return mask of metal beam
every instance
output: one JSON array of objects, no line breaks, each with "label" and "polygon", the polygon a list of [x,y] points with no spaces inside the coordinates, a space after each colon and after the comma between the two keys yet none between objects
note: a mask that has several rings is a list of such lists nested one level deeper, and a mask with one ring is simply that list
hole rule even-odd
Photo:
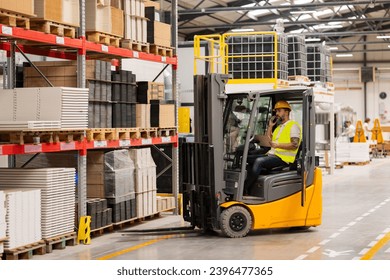
[{"label": "metal beam", "polygon": [[[268,10],[273,9],[281,9],[298,10],[302,8],[306,10],[307,9],[313,8],[334,6],[353,5],[353,6],[360,5],[366,5],[371,4],[374,2],[371,0],[369,1],[350,1],[315,3],[300,4],[288,5],[278,5],[266,6],[244,7],[219,7],[207,8],[188,10],[182,10],[178,11],[179,17],[180,15],[201,14],[208,14],[217,12],[240,11],[245,11],[260,10],[264,9]],[[390,1],[384,0],[378,0],[374,1],[375,5],[380,4],[390,4]]]},{"label": "metal beam", "polygon": [[[285,26],[288,25],[292,25],[297,26],[295,25],[312,24],[322,24],[320,23],[326,24],[330,22],[374,22],[389,21],[389,17],[379,17],[377,18],[361,18],[355,19],[341,18],[323,19],[317,20],[287,21],[283,22]],[[179,28],[180,30],[189,29],[206,29],[210,28],[217,29],[222,29],[249,26],[269,25],[273,25],[276,23],[273,21],[266,21],[268,22],[260,21],[255,22],[249,21],[251,22],[241,22],[229,24],[221,25],[207,25],[185,26],[180,26]]]}]

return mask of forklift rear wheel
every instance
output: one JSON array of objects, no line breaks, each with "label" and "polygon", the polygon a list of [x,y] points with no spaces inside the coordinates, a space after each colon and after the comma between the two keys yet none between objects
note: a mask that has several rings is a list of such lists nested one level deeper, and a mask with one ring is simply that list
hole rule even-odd
[{"label": "forklift rear wheel", "polygon": [[233,206],[222,211],[220,218],[220,227],[223,234],[228,237],[234,238],[238,238],[245,237],[248,233],[252,226],[252,218],[250,214],[246,208],[239,206]]}]

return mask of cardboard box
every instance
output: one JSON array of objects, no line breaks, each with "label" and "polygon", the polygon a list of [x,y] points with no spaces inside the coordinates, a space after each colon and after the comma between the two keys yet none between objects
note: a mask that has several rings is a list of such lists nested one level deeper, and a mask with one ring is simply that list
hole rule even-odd
[{"label": "cardboard box", "polygon": [[112,30],[112,25],[111,6],[97,5],[96,0],[86,0],[85,4],[86,14],[87,15],[86,20],[86,32],[100,32],[108,34],[111,34]]},{"label": "cardboard box", "polygon": [[147,128],[151,127],[150,126],[150,104],[136,104],[136,127]]},{"label": "cardboard box", "polygon": [[104,189],[104,185],[102,184],[98,184],[94,185],[92,184],[88,184],[87,187],[87,197],[96,198],[104,198],[105,196]]},{"label": "cardboard box", "polygon": [[155,82],[143,81],[139,81],[141,82],[137,82],[137,102],[140,103],[149,104],[151,99],[152,100],[163,100],[165,97],[164,87],[164,83]]},{"label": "cardboard box", "polygon": [[6,10],[12,12],[28,16],[34,16],[34,0],[16,0],[18,1],[12,0],[14,1],[8,0],[1,0],[0,3],[0,9]]},{"label": "cardboard box", "polygon": [[124,16],[123,11],[117,8],[113,7],[111,7],[111,15],[112,27],[111,34],[115,35],[122,38],[124,37]]},{"label": "cardboard box", "polygon": [[62,22],[62,17],[63,11],[62,0],[34,0],[34,10],[36,14],[38,19],[40,19],[48,21],[58,22]]},{"label": "cardboard box", "polygon": [[62,0],[62,8],[63,6],[62,14],[62,18],[61,22],[67,25],[78,27],[80,26],[80,11],[79,9],[80,5],[79,0]]},{"label": "cardboard box", "polygon": [[152,44],[158,45],[160,46],[171,47],[171,25],[164,23],[156,21],[152,22],[150,21],[148,22],[147,23],[147,41]]},{"label": "cardboard box", "polygon": [[151,104],[150,115],[150,123],[151,127],[155,127],[166,128],[175,127],[175,108],[174,104]]}]

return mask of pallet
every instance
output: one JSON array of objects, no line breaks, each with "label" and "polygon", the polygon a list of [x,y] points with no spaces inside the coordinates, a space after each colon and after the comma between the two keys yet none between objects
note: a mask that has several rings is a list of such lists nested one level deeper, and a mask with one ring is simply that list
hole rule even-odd
[{"label": "pallet", "polygon": [[157,137],[158,135],[158,128],[138,128],[140,133],[141,138],[150,138]]},{"label": "pallet", "polygon": [[161,46],[152,44],[150,46],[150,53],[157,55],[171,57],[173,57],[173,52],[174,48],[170,47]]},{"label": "pallet", "polygon": [[92,42],[101,44],[109,46],[119,47],[121,38],[117,36],[107,34],[99,32],[86,32],[87,40]]},{"label": "pallet", "polygon": [[29,144],[52,143],[65,142],[82,141],[84,138],[85,130],[60,130],[55,129],[51,130],[34,130],[12,131],[0,131],[0,142],[5,143],[25,145],[23,144]]},{"label": "pallet", "polygon": [[4,249],[3,256],[4,259],[9,260],[32,259],[33,255],[44,255],[46,252],[46,244],[42,239],[41,241],[16,248],[12,249]]},{"label": "pallet", "polygon": [[127,227],[130,227],[138,224],[145,221],[149,221],[152,220],[161,216],[160,213],[156,213],[143,217],[137,217],[122,221],[118,222],[113,224],[115,230],[121,230]]},{"label": "pallet", "polygon": [[141,52],[149,53],[150,49],[150,44],[145,42],[141,42],[129,39],[122,39],[121,42],[121,47],[123,48]]},{"label": "pallet", "polygon": [[116,128],[116,136],[118,140],[122,140],[137,139],[141,137],[141,134],[138,128]]},{"label": "pallet", "polygon": [[308,77],[304,76],[299,76],[300,75],[296,76],[288,76],[288,81],[291,82],[306,83],[310,83],[310,79]]},{"label": "pallet", "polygon": [[77,243],[77,236],[76,232],[72,232],[70,233],[61,235],[45,239],[44,240],[46,243],[46,253],[50,253],[55,249],[65,249],[66,246],[75,246]]},{"label": "pallet", "polygon": [[174,128],[158,128],[158,136],[161,137],[175,136],[177,134],[177,130],[176,127],[172,127]]},{"label": "pallet", "polygon": [[349,165],[362,166],[366,165],[370,163],[370,161],[366,161],[362,162],[344,162],[344,165]]},{"label": "pallet", "polygon": [[283,87],[288,87],[289,85],[289,81],[285,80],[278,79],[277,82],[278,86]]},{"label": "pallet", "polygon": [[112,233],[114,230],[113,224],[111,224],[99,228],[93,229],[92,228],[90,232],[91,236],[92,237],[101,236],[105,233]]},{"label": "pallet", "polygon": [[9,11],[1,10],[0,11],[0,23],[8,26],[24,28],[25,29],[30,29],[30,19],[25,16],[21,15],[17,13],[13,13]]},{"label": "pallet", "polygon": [[47,34],[52,34],[63,37],[75,38],[76,36],[76,28],[72,26],[66,25],[60,23],[49,21],[42,20],[38,19],[37,20],[33,19],[32,19],[30,23],[30,26],[32,30],[43,32]]},{"label": "pallet", "polygon": [[114,128],[90,128],[92,129],[88,129],[86,133],[87,141],[97,141],[112,140],[116,140],[116,129]]}]

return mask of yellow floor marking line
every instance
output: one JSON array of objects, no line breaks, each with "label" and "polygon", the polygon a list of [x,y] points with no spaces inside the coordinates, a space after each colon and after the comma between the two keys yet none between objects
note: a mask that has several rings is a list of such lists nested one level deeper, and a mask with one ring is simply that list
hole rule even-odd
[{"label": "yellow floor marking line", "polygon": [[126,249],[122,250],[103,256],[99,258],[96,259],[99,260],[106,260],[111,259],[118,256],[122,255],[129,252],[137,250],[142,248],[156,243],[160,241],[168,239],[173,237],[177,235],[166,235],[140,244],[135,246],[130,247]]},{"label": "yellow floor marking line", "polygon": [[389,232],[382,238],[372,247],[371,247],[369,251],[360,258],[360,260],[369,260],[386,244],[389,240],[390,242],[390,232]]}]

